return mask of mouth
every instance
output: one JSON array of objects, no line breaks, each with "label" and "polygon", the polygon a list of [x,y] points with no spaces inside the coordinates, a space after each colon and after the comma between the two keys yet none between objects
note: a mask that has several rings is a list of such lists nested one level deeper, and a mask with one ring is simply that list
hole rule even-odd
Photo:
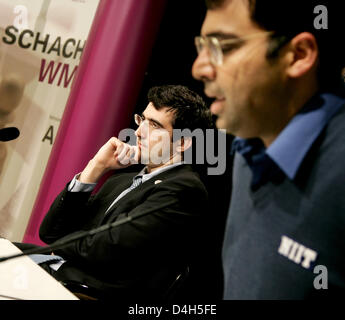
[{"label": "mouth", "polygon": [[221,97],[222,98],[214,98],[214,100],[211,105],[210,108],[211,113],[218,116],[223,113],[225,104],[225,98]]},{"label": "mouth", "polygon": [[146,146],[141,143],[143,142],[138,141],[137,144],[138,148],[140,149]]},{"label": "mouth", "polygon": [[210,85],[205,85],[205,94],[210,100],[210,110],[213,115],[218,116],[222,114],[224,110],[225,106],[225,97],[220,91],[220,89],[213,87],[211,89]]}]

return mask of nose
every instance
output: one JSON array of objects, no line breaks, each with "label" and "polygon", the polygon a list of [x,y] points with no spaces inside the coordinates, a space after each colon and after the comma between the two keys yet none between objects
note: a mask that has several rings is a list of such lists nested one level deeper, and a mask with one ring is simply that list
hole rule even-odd
[{"label": "nose", "polygon": [[135,132],[135,135],[139,138],[141,138],[141,125],[139,125]]},{"label": "nose", "polygon": [[139,131],[140,125],[135,132],[135,134],[137,137],[141,137],[140,130]]},{"label": "nose", "polygon": [[209,54],[205,48],[198,54],[198,55],[192,66],[192,76],[197,80],[203,81],[207,81],[214,80],[216,76],[216,71],[213,65],[211,64]]},{"label": "nose", "polygon": [[146,125],[144,125],[146,121],[143,121],[138,127],[136,131],[135,130],[135,134],[138,138],[142,139],[146,137],[147,136],[148,126]]}]

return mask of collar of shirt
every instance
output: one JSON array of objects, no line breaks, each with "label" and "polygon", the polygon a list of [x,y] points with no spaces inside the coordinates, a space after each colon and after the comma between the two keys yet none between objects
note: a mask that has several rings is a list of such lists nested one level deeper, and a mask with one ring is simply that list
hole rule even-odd
[{"label": "collar of shirt", "polygon": [[143,183],[148,180],[161,173],[171,169],[175,167],[183,164],[183,162],[180,162],[172,164],[159,168],[151,173],[146,173],[146,171],[147,167],[145,167],[134,177],[133,178],[133,182],[137,177],[141,176],[142,178],[142,183]]},{"label": "collar of shirt", "polygon": [[261,162],[268,159],[273,161],[288,178],[294,179],[304,158],[317,138],[333,116],[345,103],[345,99],[336,95],[329,93],[322,93],[314,96],[292,120],[288,124],[270,146],[266,150],[261,140],[257,138],[251,139],[247,139],[235,138],[232,147],[232,152],[236,151],[242,154],[253,171],[257,162]]}]

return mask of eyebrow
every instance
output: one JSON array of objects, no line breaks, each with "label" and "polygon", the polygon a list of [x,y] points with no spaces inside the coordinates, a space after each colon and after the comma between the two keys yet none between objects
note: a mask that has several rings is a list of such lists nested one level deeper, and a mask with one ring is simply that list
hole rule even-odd
[{"label": "eyebrow", "polygon": [[232,33],[226,33],[219,31],[215,31],[217,32],[211,32],[206,34],[205,36],[208,37],[215,37],[219,39],[238,39],[240,38],[236,35]]},{"label": "eyebrow", "polygon": [[151,118],[147,118],[144,114],[143,112],[141,115],[142,119],[143,118],[153,122],[162,128],[164,128],[164,127],[160,122],[156,120]]}]

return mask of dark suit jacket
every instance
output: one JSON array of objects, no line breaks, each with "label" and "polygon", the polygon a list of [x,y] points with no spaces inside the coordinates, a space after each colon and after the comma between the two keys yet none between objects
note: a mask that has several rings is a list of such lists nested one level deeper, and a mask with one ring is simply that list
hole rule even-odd
[{"label": "dark suit jacket", "polygon": [[[189,263],[200,238],[200,229],[207,207],[207,192],[198,175],[189,165],[181,165],[164,172],[143,183],[119,200],[105,216],[106,210],[118,195],[132,184],[132,178],[138,173],[117,173],[110,177],[96,194],[81,192],[68,192],[66,187],[54,201],[40,228],[40,238],[48,244],[81,230],[87,230],[149,209],[150,214],[116,228],[77,241],[54,252],[68,261],[53,275],[60,281],[75,280],[124,298],[144,297],[146,298],[158,296],[164,292],[176,273]],[[156,210],[166,203],[166,207]],[[155,184],[157,180],[163,181]]]}]

